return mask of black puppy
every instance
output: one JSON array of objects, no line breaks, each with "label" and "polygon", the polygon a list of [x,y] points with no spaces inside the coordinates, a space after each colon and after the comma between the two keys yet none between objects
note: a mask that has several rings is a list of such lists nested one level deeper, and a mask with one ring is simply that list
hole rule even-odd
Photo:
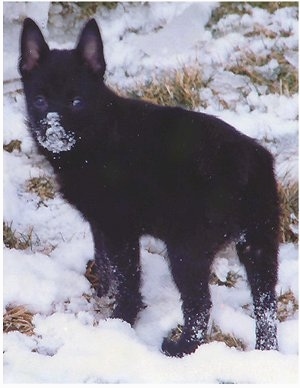
[{"label": "black puppy", "polygon": [[31,131],[40,151],[53,166],[65,198],[78,209],[91,225],[100,280],[99,296],[107,294],[113,281],[117,284],[116,306],[112,317],[121,318],[133,324],[142,306],[140,287],[139,237],[148,234],[163,239],[167,246],[171,271],[181,295],[184,323],[182,335],[177,342],[165,338],[161,348],[166,354],[179,357],[192,352],[205,341],[211,303],[208,282],[211,263],[217,251],[230,242],[235,242],[240,260],[245,265],[253,297],[256,320],[256,349],[277,349],[275,287],[277,279],[277,261],[279,218],[278,196],[271,155],[255,141],[215,117],[178,108],[162,107],[145,102],[122,98],[113,93],[102,81],[106,67],[100,33],[95,20],[91,20],[85,25],[75,50],[50,50],[36,24],[30,19],[25,19],[23,27],[19,68],[23,82]]}]

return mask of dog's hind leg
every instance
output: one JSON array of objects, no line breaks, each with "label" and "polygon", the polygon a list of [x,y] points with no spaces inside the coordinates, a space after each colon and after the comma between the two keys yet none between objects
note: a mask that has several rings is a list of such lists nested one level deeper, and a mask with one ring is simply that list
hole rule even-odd
[{"label": "dog's hind leg", "polygon": [[275,290],[277,279],[277,250],[273,247],[267,247],[265,243],[263,244],[253,238],[248,238],[244,243],[237,244],[237,250],[240,260],[245,266],[252,294],[256,321],[256,349],[265,350],[278,349],[276,333],[276,312],[277,308]]},{"label": "dog's hind leg", "polygon": [[242,218],[242,226],[245,232],[244,237],[237,245],[237,250],[240,260],[245,266],[252,294],[256,321],[256,349],[267,350],[278,349],[276,331],[276,319],[277,307],[275,289],[277,281],[278,264],[277,260],[278,252],[279,210],[277,188],[276,182],[272,172],[272,167],[269,159],[269,165],[261,162],[261,168],[259,172],[250,178],[247,192],[244,200]]}]

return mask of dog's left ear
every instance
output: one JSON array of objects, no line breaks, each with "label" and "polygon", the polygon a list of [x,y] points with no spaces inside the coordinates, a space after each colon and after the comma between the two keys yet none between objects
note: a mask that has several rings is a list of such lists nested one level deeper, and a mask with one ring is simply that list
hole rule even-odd
[{"label": "dog's left ear", "polygon": [[44,61],[46,57],[49,52],[49,48],[39,28],[35,22],[31,18],[26,18],[23,24],[23,28],[21,36],[21,55],[19,65],[19,69],[21,74],[23,75],[30,72],[36,68]]},{"label": "dog's left ear", "polygon": [[87,22],[81,33],[78,44],[76,49],[84,63],[96,74],[100,75],[102,79],[105,72],[106,67],[103,50],[103,45],[99,29],[95,19],[91,19],[91,20]]}]

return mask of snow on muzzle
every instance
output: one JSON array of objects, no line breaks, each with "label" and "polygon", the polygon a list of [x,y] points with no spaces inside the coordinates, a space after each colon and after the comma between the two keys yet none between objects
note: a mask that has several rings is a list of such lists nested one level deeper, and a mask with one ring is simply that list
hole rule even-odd
[{"label": "snow on muzzle", "polygon": [[39,130],[37,133],[37,139],[40,145],[50,151],[54,153],[59,153],[65,151],[69,151],[75,145],[76,141],[74,136],[74,132],[66,132],[60,122],[60,115],[56,112],[49,112],[46,117],[40,121],[41,127],[43,131],[42,135]]}]

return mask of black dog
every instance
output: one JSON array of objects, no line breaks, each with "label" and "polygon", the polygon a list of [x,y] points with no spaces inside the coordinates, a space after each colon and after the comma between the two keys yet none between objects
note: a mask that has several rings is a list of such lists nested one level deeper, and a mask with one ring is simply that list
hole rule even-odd
[{"label": "black dog", "polygon": [[178,108],[162,107],[145,102],[122,98],[113,93],[102,81],[106,67],[100,33],[95,20],[90,20],[83,29],[75,50],[50,50],[36,24],[30,19],[25,19],[23,27],[19,68],[23,82],[31,131],[40,151],[51,163],[59,180],[64,197],[79,210],[91,226],[95,245],[95,254],[101,284],[98,295],[107,294],[113,281],[117,284],[116,306],[112,317],[121,318],[133,324],[142,306],[140,291],[139,237],[148,234],[163,239],[167,246],[171,271],[181,295],[184,318],[183,332],[178,342],[166,338],[161,347],[166,354],[179,357],[192,352],[205,341],[211,303],[208,282],[211,263],[217,251],[230,242],[235,242],[240,260],[245,265],[253,297],[256,320],[256,349],[277,349],[275,284],[277,280],[277,263],[279,216],[278,196],[271,155],[255,141],[215,117]]}]

